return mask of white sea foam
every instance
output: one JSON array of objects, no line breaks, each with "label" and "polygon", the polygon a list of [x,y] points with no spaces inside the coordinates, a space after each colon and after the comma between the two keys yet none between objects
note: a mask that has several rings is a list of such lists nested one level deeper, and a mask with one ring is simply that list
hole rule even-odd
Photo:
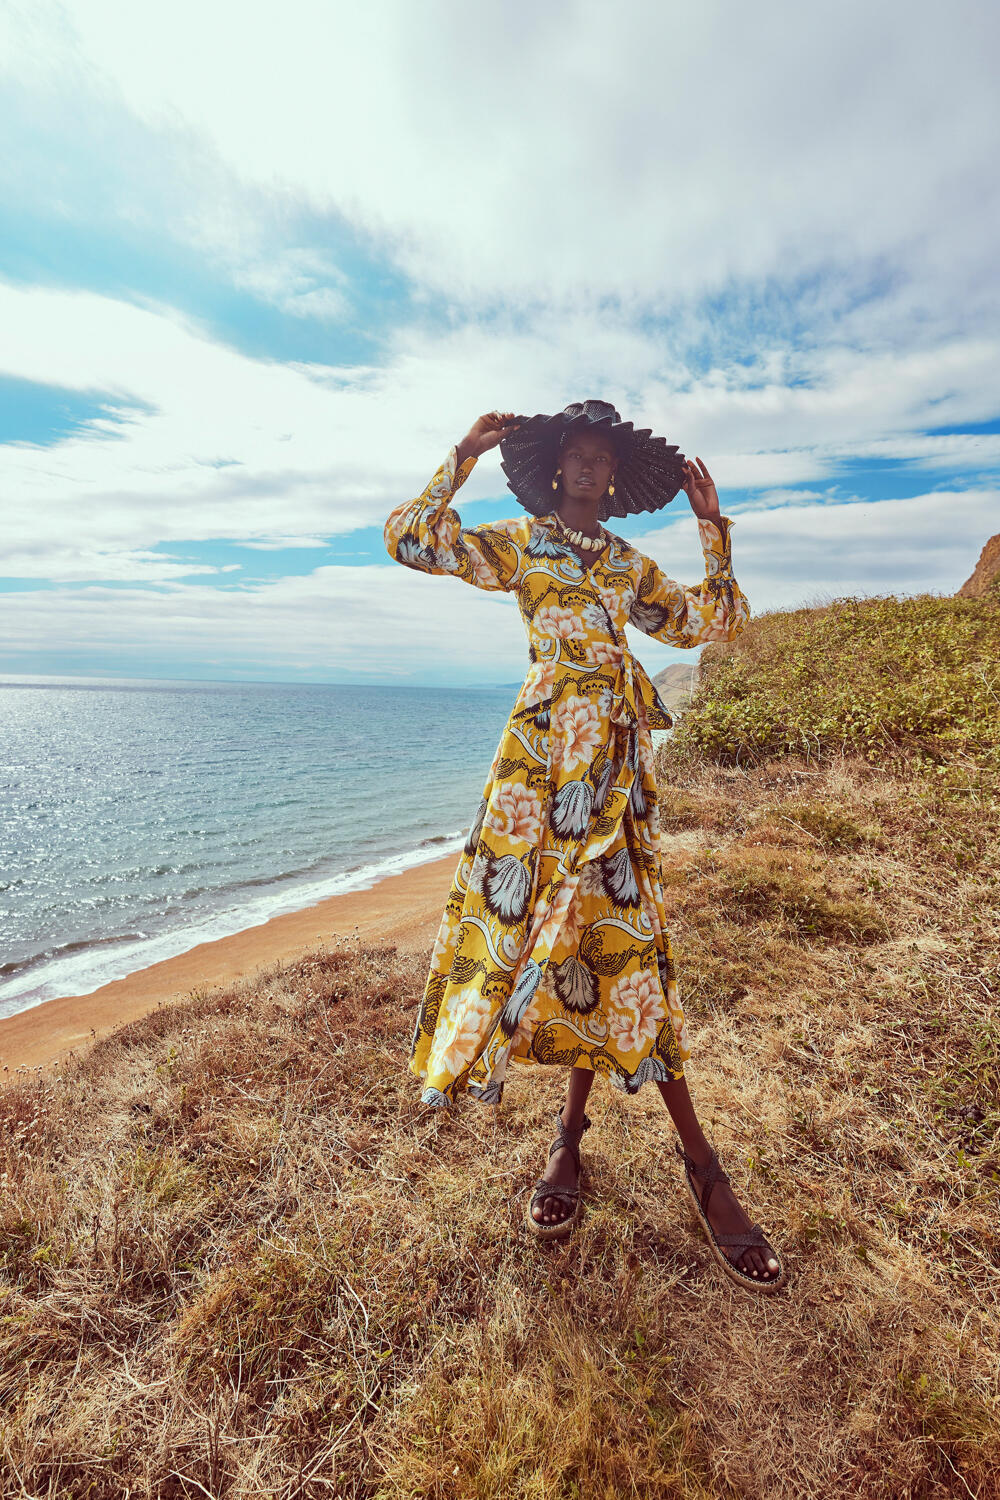
[{"label": "white sea foam", "polygon": [[88,994],[107,983],[186,952],[199,945],[230,936],[286,913],[302,910],[335,895],[370,888],[383,878],[460,851],[467,834],[467,828],[424,841],[420,846],[335,875],[289,885],[283,882],[281,890],[257,891],[253,897],[148,938],[106,942],[27,969],[0,983],[0,1018],[19,1013],[49,999]]}]

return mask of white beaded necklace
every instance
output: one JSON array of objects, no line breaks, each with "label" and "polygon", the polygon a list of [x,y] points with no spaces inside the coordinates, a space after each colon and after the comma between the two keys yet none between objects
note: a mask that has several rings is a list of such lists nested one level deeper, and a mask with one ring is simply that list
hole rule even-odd
[{"label": "white beaded necklace", "polygon": [[588,551],[598,551],[604,546],[607,539],[607,534],[602,526],[598,522],[598,534],[594,537],[589,537],[579,531],[568,528],[557,511],[554,513],[559,527],[568,540]]}]

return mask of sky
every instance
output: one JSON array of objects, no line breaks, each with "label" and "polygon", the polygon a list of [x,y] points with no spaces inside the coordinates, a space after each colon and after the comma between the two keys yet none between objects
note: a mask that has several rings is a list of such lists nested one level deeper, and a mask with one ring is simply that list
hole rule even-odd
[{"label": "sky", "polygon": [[[732,522],[734,572],[755,613],[857,594],[953,593],[1000,524],[1000,352],[997,57],[1000,11],[977,0],[785,3],[551,0],[478,7],[465,0],[331,0],[179,0],[159,9],[107,0],[5,0],[0,6],[0,670],[8,673],[477,686],[520,682],[528,659],[514,599],[405,569],[387,558],[381,528],[391,508],[416,496],[479,413],[498,407],[530,415],[596,396],[706,463]],[[611,524],[685,586],[703,575],[695,520],[683,492],[661,511]],[[466,525],[523,514],[491,452],[482,457],[456,503]],[[632,632],[632,648],[650,671],[693,656]]]}]

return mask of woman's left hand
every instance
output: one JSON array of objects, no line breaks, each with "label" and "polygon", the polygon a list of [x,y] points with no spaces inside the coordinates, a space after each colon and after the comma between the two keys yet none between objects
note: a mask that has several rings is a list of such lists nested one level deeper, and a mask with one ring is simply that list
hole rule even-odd
[{"label": "woman's left hand", "polygon": [[700,472],[691,461],[685,460],[683,464],[684,478],[683,487],[687,495],[692,509],[698,518],[713,521],[718,520],[720,513],[719,497],[714,483],[706,467],[699,457],[695,461],[700,468]]}]

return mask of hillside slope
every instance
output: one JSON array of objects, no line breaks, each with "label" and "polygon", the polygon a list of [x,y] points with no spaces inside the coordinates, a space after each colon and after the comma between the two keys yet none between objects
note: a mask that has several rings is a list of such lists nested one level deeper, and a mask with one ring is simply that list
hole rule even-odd
[{"label": "hillside slope", "polygon": [[1000,579],[1000,534],[996,534],[986,542],[973,573],[957,592],[958,597],[982,598]]},{"label": "hillside slope", "polygon": [[698,663],[689,664],[681,662],[672,664],[655,674],[652,679],[668,709],[672,711],[678,711],[686,708],[695,689],[697,681]]},{"label": "hillside slope", "polygon": [[811,760],[833,754],[859,754],[874,762],[938,763],[966,755],[996,765],[1000,743],[1000,583],[993,584],[982,599],[929,595],[902,600],[889,598],[839,599],[827,606],[762,614],[733,645],[711,644],[702,653],[698,692],[673,741],[681,761],[695,753],[740,765],[793,754]]},{"label": "hillside slope", "polygon": [[451,1116],[423,1110],[405,1059],[426,962],[386,948],[336,945],[228,989],[190,997],[116,1033],[54,1076],[19,1076],[0,1092],[1,1464],[14,1493],[66,1497],[309,1496],[738,1500],[984,1496],[1000,1492],[1000,1238],[1000,1023],[996,1007],[1000,922],[1000,799],[990,694],[996,692],[997,605],[988,600],[859,602],[761,617],[711,664],[680,730],[658,753],[665,881],[693,1045],[691,1090],[741,1197],[789,1259],[790,1288],[772,1300],[752,1299],[714,1267],[677,1174],[673,1129],[655,1089],[628,1100],[599,1081],[590,1097],[585,1218],[569,1243],[539,1247],[520,1224],[564,1092],[563,1070],[515,1070],[500,1110],[469,1101]]}]

